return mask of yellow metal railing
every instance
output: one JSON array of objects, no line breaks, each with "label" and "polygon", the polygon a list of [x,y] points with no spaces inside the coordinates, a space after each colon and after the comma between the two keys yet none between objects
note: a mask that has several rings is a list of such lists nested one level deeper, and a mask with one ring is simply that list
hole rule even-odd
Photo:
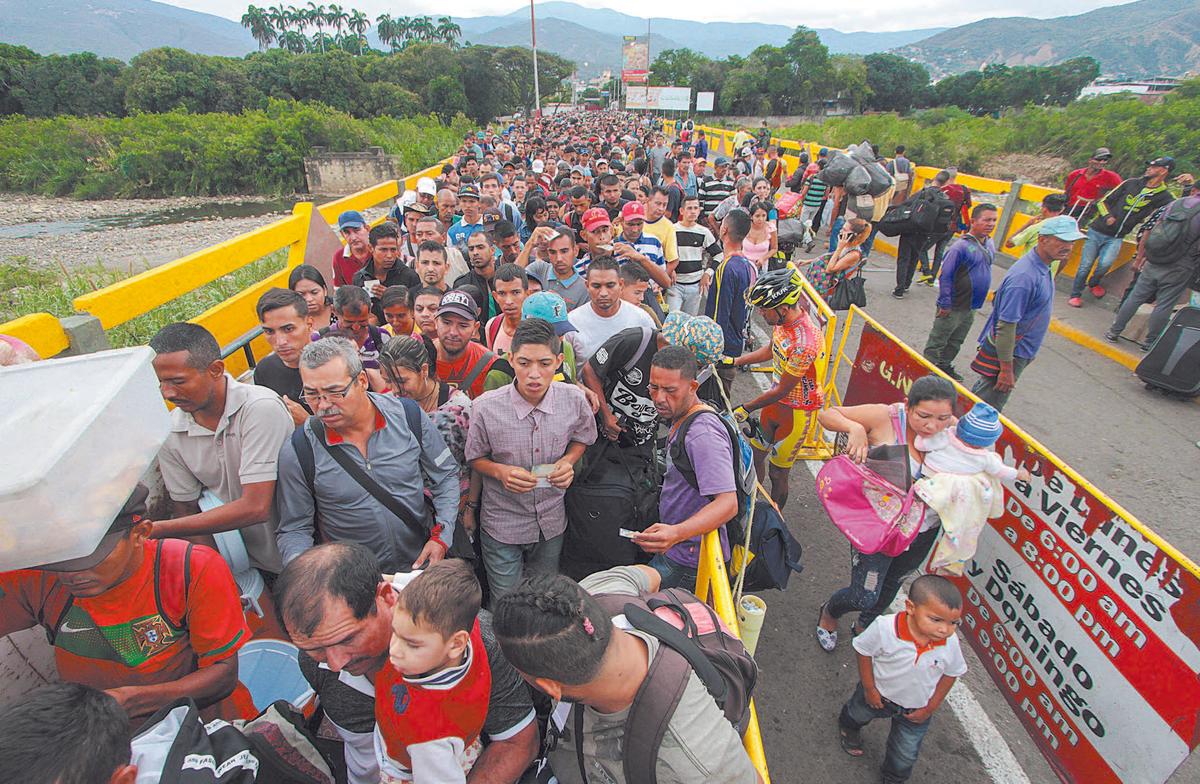
[{"label": "yellow metal railing", "polygon": [[[1012,190],[1013,182],[978,176],[960,172],[956,181],[972,190],[975,203],[986,201],[995,203],[1001,218],[1000,225],[1004,225],[1005,202]],[[835,146],[772,137],[772,142],[780,146],[790,171],[799,165],[798,153],[806,149],[814,160],[817,152],[823,146],[833,150],[842,149]],[[695,130],[704,130],[712,151],[732,156],[734,152],[732,142],[735,132],[720,128],[698,125]],[[1021,203],[1037,210],[1045,196],[1054,193],[1062,193],[1062,189],[1023,183],[1017,195]],[[998,250],[1004,250],[1004,243],[1033,220],[1034,215],[1016,210],[1008,222],[1004,236],[994,238]],[[941,168],[928,166],[916,166],[911,188],[914,192],[935,176]],[[1076,243],[1071,255],[1062,266],[1059,274],[1073,276],[1078,267],[1083,244]],[[1132,260],[1137,246],[1131,241],[1124,241],[1112,269],[1117,269]],[[874,247],[894,256],[897,251],[897,239],[877,235]],[[664,133],[675,135],[676,121],[664,121]]]},{"label": "yellow metal railing", "polygon": [[[741,636],[727,571],[723,560],[718,531],[712,531],[702,536],[695,593],[715,610],[729,629]],[[761,736],[760,727],[755,706],[752,699],[750,710],[750,719],[743,737],[744,746],[750,758],[766,784],[770,784],[770,778]]]}]

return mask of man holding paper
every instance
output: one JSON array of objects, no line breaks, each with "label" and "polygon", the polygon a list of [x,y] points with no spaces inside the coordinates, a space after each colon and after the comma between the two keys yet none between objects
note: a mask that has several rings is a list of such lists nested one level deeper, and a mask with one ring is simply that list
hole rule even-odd
[{"label": "man holding paper", "polygon": [[464,457],[483,479],[482,508],[479,514],[482,556],[494,602],[519,582],[525,570],[557,573],[566,525],[564,495],[574,477],[574,466],[597,435],[595,418],[583,392],[572,384],[552,381],[563,360],[560,340],[551,324],[540,319],[526,319],[515,330],[508,359],[514,370],[514,382],[475,398]]}]

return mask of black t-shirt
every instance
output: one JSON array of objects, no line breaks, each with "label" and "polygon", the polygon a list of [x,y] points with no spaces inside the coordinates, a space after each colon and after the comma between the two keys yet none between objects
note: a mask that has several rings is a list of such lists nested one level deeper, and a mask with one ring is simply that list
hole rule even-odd
[{"label": "black t-shirt", "polygon": [[262,386],[272,390],[282,397],[285,396],[298,403],[311,413],[311,409],[300,398],[303,386],[298,368],[291,368],[285,365],[275,353],[271,353],[256,364],[253,374],[254,385]]},{"label": "black t-shirt", "polygon": [[658,349],[656,330],[648,330],[644,327],[630,327],[617,333],[600,346],[589,360],[589,364],[602,383],[606,400],[626,431],[621,438],[621,442],[630,445],[641,445],[649,443],[656,437],[659,421],[657,411],[649,395],[648,386],[651,362]]}]

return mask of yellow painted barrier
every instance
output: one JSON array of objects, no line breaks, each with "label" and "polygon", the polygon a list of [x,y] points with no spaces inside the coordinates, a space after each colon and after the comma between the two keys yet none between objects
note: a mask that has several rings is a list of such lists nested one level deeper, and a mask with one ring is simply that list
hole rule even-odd
[{"label": "yellow painted barrier", "polygon": [[282,248],[306,241],[308,229],[306,213],[311,214],[311,204],[307,211],[297,204],[293,215],[226,241],[222,242],[77,298],[73,302],[75,309],[96,316],[106,329],[125,323],[181,296]]},{"label": "yellow painted barrier", "polygon": [[0,324],[0,334],[12,336],[24,342],[34,349],[43,358],[53,357],[69,347],[69,341],[58,319],[51,314],[42,312],[31,314]]},{"label": "yellow painted barrier", "polygon": [[[704,535],[701,542],[695,593],[712,607],[725,623],[728,628],[740,636],[739,627],[728,576],[723,560],[718,531],[713,531]],[[750,719],[742,739],[747,753],[766,784],[771,783],[755,706],[752,700],[750,710]]]}]

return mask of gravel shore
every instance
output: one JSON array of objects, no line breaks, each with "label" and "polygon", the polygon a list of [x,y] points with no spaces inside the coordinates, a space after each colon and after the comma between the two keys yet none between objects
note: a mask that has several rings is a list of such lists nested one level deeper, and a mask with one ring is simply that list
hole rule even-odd
[{"label": "gravel shore", "polygon": [[[11,257],[27,257],[36,264],[67,267],[101,262],[105,266],[137,272],[183,256],[267,224],[289,214],[293,202],[306,198],[270,199],[255,196],[202,198],[186,197],[151,200],[119,200],[85,201],[5,193],[0,195],[0,264]],[[369,219],[383,214],[383,207],[366,212]],[[157,225],[137,225],[150,222]]]}]

